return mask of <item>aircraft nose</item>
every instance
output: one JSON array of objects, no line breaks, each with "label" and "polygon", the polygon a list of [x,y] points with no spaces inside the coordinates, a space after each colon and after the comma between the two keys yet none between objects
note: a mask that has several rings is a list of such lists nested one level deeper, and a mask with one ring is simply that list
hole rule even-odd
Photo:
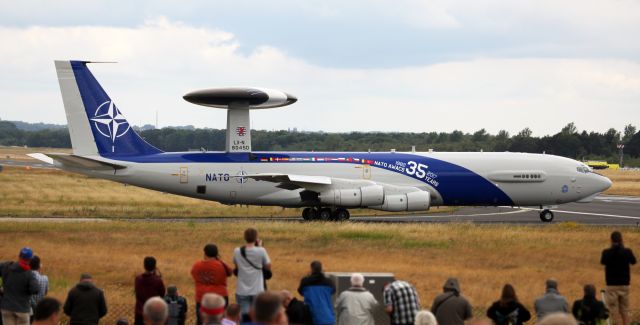
[{"label": "aircraft nose", "polygon": [[596,179],[595,186],[598,190],[598,192],[602,192],[608,189],[612,186],[612,181],[608,178],[604,176],[598,175],[597,174],[598,178]]}]

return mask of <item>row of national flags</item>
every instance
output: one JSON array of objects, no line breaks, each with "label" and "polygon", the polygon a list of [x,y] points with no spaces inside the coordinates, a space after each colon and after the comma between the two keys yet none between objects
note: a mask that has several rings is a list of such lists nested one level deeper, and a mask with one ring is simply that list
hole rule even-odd
[{"label": "row of national flags", "polygon": [[347,157],[332,158],[326,157],[261,157],[259,160],[262,162],[336,162],[357,163],[368,164],[370,165],[375,164],[373,160],[357,158]]}]

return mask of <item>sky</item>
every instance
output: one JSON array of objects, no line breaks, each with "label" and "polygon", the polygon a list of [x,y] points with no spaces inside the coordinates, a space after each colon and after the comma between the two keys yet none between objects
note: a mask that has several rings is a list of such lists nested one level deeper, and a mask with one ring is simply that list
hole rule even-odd
[{"label": "sky", "polygon": [[184,101],[181,96],[195,89],[234,86],[252,86],[279,89],[298,96],[299,101],[292,106],[252,112],[252,128],[271,130],[294,128],[309,131],[346,132],[355,131],[448,132],[459,130],[470,133],[483,128],[492,134],[504,129],[514,134],[528,126],[536,136],[554,134],[571,121],[581,130],[604,132],[611,127],[621,130],[628,123],[640,126],[640,0],[525,0],[387,1],[373,0],[167,1],[163,0],[115,1],[98,0],[18,1],[0,0],[0,119],[65,124],[65,116],[53,63],[56,58],[119,62],[90,65],[91,70],[132,125],[155,124],[158,114],[158,126],[191,125],[198,127],[225,128],[226,111],[197,106]]}]

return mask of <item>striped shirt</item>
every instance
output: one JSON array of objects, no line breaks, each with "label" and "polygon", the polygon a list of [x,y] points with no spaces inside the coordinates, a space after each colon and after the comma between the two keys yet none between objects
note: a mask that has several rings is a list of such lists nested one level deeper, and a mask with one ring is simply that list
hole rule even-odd
[{"label": "striped shirt", "polygon": [[48,292],[49,287],[49,283],[48,276],[40,274],[39,272],[34,270],[33,272],[32,270],[33,275],[37,281],[39,289],[37,294],[32,295],[30,300],[32,308],[36,308],[34,307],[45,297]]},{"label": "striped shirt", "polygon": [[420,302],[415,287],[404,281],[396,280],[387,286],[387,287],[384,291],[384,306],[391,306],[393,309],[391,316],[391,325],[397,325],[414,324],[415,316],[420,308]]}]

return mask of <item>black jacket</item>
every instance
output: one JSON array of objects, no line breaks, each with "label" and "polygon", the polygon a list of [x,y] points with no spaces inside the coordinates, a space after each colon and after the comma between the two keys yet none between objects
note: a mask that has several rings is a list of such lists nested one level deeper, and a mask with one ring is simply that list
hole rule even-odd
[{"label": "black jacket", "polygon": [[74,288],[70,290],[63,308],[65,313],[70,317],[70,324],[75,325],[93,325],[98,324],[100,318],[104,317],[107,312],[107,307],[103,291],[99,289],[91,282],[79,282]]},{"label": "black jacket", "polygon": [[188,308],[187,302],[185,298],[181,296],[167,295],[163,298],[168,305],[169,316],[167,321],[167,325],[184,325]]},{"label": "black jacket", "polygon": [[294,297],[289,304],[286,309],[286,313],[290,324],[301,324],[305,325],[308,324],[312,324],[311,314],[309,308],[305,303],[301,301]]},{"label": "black jacket", "polygon": [[504,325],[508,324],[519,325],[524,323],[531,319],[531,314],[523,305],[518,302],[514,301],[509,302],[506,306],[502,306],[499,301],[495,301],[487,311],[487,317],[493,320],[496,325]]},{"label": "black jacket", "polygon": [[25,270],[16,262],[5,262],[0,264],[0,275],[3,280],[3,284],[4,296],[0,304],[0,309],[22,313],[28,313],[31,307],[30,300],[32,295],[38,293],[39,289],[38,283],[32,271],[30,270]]},{"label": "black jacket", "polygon": [[605,278],[607,286],[626,286],[630,284],[630,265],[636,264],[636,259],[631,249],[625,248],[619,245],[612,245],[611,248],[603,250],[601,258],[601,264],[605,266]]},{"label": "black jacket", "polygon": [[596,325],[599,320],[604,320],[609,317],[609,313],[607,309],[601,301],[597,301],[594,297],[590,297],[586,296],[581,300],[576,300],[573,305],[572,309],[572,313],[576,319],[580,324],[587,325]]}]

